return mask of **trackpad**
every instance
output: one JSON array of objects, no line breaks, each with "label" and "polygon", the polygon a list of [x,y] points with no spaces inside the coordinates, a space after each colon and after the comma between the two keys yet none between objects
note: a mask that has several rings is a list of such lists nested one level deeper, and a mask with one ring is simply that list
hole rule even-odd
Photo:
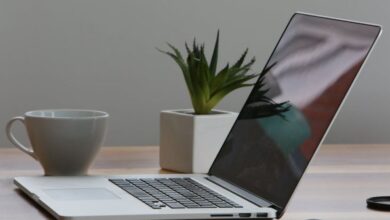
[{"label": "trackpad", "polygon": [[106,200],[119,199],[121,198],[117,196],[107,189],[103,188],[61,188],[59,189],[44,189],[43,191],[50,197],[55,200]]}]

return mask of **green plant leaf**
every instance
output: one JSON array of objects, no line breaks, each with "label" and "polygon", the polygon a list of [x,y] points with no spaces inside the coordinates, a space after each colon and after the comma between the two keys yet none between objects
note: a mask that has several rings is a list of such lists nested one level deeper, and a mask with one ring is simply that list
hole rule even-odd
[{"label": "green plant leaf", "polygon": [[233,68],[240,68],[245,59],[246,56],[248,52],[248,48],[247,48],[236,63],[233,65]]},{"label": "green plant leaf", "polygon": [[188,55],[189,54],[192,52],[187,43],[186,41],[185,43],[185,47]]},{"label": "green plant leaf", "polygon": [[204,55],[204,48],[202,45],[201,50],[201,55],[199,64],[200,66],[199,71],[200,71],[199,75],[200,75],[202,89],[203,91],[204,98],[207,102],[208,98],[209,100],[210,94],[209,79],[211,78],[208,63],[207,65],[207,61]]},{"label": "green plant leaf", "polygon": [[[258,76],[256,75],[244,75],[242,76],[238,76],[233,79],[229,80],[229,82],[225,83],[222,87],[217,89],[216,91],[215,89],[211,95],[212,96],[213,96],[221,91],[222,91],[235,85],[241,85],[246,82]],[[248,85],[253,85],[251,84],[250,84]]]},{"label": "green plant leaf", "polygon": [[219,91],[213,95],[212,96],[208,102],[208,106],[209,105],[213,107],[217,105],[226,95],[235,90],[239,88],[245,87],[252,86],[252,84],[234,84]]},{"label": "green plant leaf", "polygon": [[174,48],[175,54],[174,54],[170,52],[164,51],[157,48],[157,50],[161,52],[170,56],[178,65],[182,71],[184,78],[188,88],[190,94],[192,94],[193,91],[192,84],[189,71],[187,66],[180,53],[178,50],[172,46],[172,48]]},{"label": "green plant leaf", "polygon": [[199,77],[199,67],[200,69],[199,61],[195,56],[195,55],[192,51],[189,55],[188,53],[187,62],[187,63],[192,84],[193,92],[192,96],[196,99],[196,103],[199,103],[196,105],[200,105],[202,102],[204,96],[202,90],[201,80]]},{"label": "green plant leaf", "polygon": [[239,71],[238,73],[242,74],[240,75],[246,74],[246,72],[248,72],[253,64],[254,64],[256,60],[254,56],[248,63],[241,67],[242,70],[245,70],[245,72]]},{"label": "green plant leaf", "polygon": [[211,74],[215,75],[217,66],[218,58],[219,42],[219,30],[218,30],[216,39],[213,52],[212,57],[210,63],[210,65],[209,69]]},{"label": "green plant leaf", "polygon": [[212,93],[222,85],[224,85],[223,84],[227,78],[229,73],[229,64],[228,64],[210,81],[210,85],[211,91]]}]

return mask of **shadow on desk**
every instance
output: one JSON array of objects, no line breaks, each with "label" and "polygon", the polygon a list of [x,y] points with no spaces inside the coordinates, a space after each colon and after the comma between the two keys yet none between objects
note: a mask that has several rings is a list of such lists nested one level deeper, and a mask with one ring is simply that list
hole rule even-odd
[{"label": "shadow on desk", "polygon": [[[15,188],[14,191],[17,195],[24,199],[30,206],[34,206],[39,213],[43,215],[41,216],[47,219],[54,219],[50,213],[46,211],[43,207],[39,206],[34,200],[29,197],[19,189],[17,188]],[[22,210],[9,210],[12,211],[16,211],[18,212]]]}]

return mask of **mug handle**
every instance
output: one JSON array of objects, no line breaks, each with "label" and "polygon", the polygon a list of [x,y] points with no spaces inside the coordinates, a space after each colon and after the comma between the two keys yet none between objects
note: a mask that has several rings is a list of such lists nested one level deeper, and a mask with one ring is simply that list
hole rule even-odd
[{"label": "mug handle", "polygon": [[7,136],[11,143],[12,143],[19,149],[32,157],[37,160],[37,158],[32,149],[25,146],[18,141],[12,133],[11,129],[14,122],[19,121],[23,123],[25,126],[25,118],[21,116],[20,116],[12,118],[7,124],[6,127],[6,132]]}]

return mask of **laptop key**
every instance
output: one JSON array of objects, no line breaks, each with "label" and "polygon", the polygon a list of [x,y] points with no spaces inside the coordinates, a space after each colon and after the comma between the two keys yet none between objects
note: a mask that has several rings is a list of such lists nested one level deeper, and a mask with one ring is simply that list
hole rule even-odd
[{"label": "laptop key", "polygon": [[201,208],[201,206],[197,204],[184,204],[185,207],[190,208]]},{"label": "laptop key", "polygon": [[233,208],[233,206],[228,204],[216,204],[217,207],[222,208]]},{"label": "laptop key", "polygon": [[158,202],[159,200],[155,198],[151,197],[139,197],[138,199],[144,202]]},{"label": "laptop key", "polygon": [[213,205],[200,205],[202,209],[203,208],[217,208],[217,206]]},{"label": "laptop key", "polygon": [[176,202],[167,202],[166,205],[171,208],[174,209],[181,209],[186,207],[181,204]]}]

